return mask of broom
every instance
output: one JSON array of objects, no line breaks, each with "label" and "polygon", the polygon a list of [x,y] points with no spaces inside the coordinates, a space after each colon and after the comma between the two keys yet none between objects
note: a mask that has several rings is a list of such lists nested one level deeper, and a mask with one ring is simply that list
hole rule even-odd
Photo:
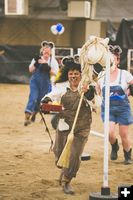
[{"label": "broom", "polygon": [[60,155],[59,159],[57,163],[57,166],[65,168],[68,168],[69,166],[69,161],[70,155],[71,145],[73,140],[74,134],[73,135],[75,127],[77,120],[81,105],[84,95],[84,92],[82,92],[79,103],[76,113],[73,124],[72,128],[69,135],[68,136],[67,141],[61,155]]}]

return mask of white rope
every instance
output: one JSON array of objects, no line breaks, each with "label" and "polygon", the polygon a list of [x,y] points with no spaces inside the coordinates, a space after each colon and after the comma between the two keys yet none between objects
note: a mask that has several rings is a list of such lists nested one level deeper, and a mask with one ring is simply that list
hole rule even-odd
[{"label": "white rope", "polygon": [[90,36],[89,40],[85,43],[81,49],[80,54],[80,59],[82,74],[82,78],[79,85],[78,89],[80,94],[81,94],[82,88],[83,85],[86,84],[90,85],[89,84],[96,81],[96,80],[93,79],[93,64],[98,63],[100,63],[104,68],[106,64],[106,57],[108,50],[108,44],[107,46],[108,41],[105,39],[97,37],[91,36]]},{"label": "white rope", "polygon": [[91,132],[90,130],[90,134],[95,135],[93,136],[97,136],[103,138],[104,138],[104,134],[97,132],[92,130]]}]

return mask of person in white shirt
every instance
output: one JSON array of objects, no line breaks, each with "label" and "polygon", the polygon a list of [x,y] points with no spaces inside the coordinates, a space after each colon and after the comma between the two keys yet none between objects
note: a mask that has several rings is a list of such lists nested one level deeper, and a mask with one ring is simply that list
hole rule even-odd
[{"label": "person in white shirt", "polygon": [[[62,86],[58,86],[53,89],[49,94],[45,95],[41,102],[47,103],[51,103],[51,101],[59,101],[60,103],[63,107],[62,111],[60,111],[59,116],[59,121],[57,126],[56,133],[55,142],[53,150],[55,155],[55,163],[57,164],[59,158],[64,148],[69,134],[73,124],[75,115],[77,110],[80,98],[80,95],[78,90],[78,86],[81,79],[81,65],[78,63],[74,62],[74,60],[70,59],[68,63],[65,64],[64,69],[66,76],[66,80]],[[92,123],[91,109],[89,103],[86,101],[94,98],[94,91],[90,93],[89,89],[83,87],[82,89],[84,93],[85,91],[84,97],[79,113],[76,125],[75,126],[74,133],[74,137],[71,148],[69,166],[68,168],[62,168],[61,176],[60,179],[60,183],[63,187],[63,191],[67,194],[73,194],[74,192],[70,185],[71,180],[75,177],[78,171],[80,166],[81,156],[88,138],[90,131],[91,121]]]},{"label": "person in white shirt", "polygon": [[[114,60],[111,67],[110,74],[110,100],[109,127],[109,140],[112,148],[110,156],[111,160],[117,160],[118,156],[118,152],[119,148],[117,136],[115,129],[115,128],[118,123],[119,127],[119,133],[122,143],[124,155],[124,164],[130,164],[132,163],[131,156],[132,147],[131,149],[131,143],[128,131],[129,125],[133,123],[133,118],[129,100],[128,97],[128,88],[130,84],[133,84],[133,78],[132,74],[125,70],[122,70],[118,68],[120,61],[120,56],[121,50],[119,46],[110,46],[110,50],[113,56]],[[105,109],[105,73],[103,70],[99,75],[99,79],[97,87],[97,92],[102,95],[101,116],[104,123]]]},{"label": "person in white shirt", "polygon": [[54,44],[51,42],[43,41],[41,44],[40,55],[33,58],[29,66],[29,70],[32,74],[30,81],[30,90],[29,99],[25,109],[25,120],[24,125],[27,126],[31,121],[33,122],[35,121],[35,117],[39,109],[40,102],[43,96],[51,91],[52,87],[51,81],[51,77],[56,76],[58,72],[59,68],[57,60],[53,57],[52,52],[53,47],[54,49]]}]

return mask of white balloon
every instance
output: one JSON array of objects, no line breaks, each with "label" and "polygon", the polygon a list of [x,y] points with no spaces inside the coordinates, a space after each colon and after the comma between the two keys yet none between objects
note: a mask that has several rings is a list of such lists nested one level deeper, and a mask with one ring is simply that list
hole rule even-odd
[{"label": "white balloon", "polygon": [[65,31],[64,25],[59,33],[58,31],[59,36],[60,35],[64,32],[64,29]]},{"label": "white balloon", "polygon": [[56,25],[52,25],[50,29],[53,34],[56,35],[57,35],[58,32],[56,28]]}]

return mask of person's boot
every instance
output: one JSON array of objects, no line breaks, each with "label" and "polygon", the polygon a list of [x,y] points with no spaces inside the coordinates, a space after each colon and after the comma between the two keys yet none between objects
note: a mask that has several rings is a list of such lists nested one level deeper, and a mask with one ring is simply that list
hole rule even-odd
[{"label": "person's boot", "polygon": [[37,112],[34,112],[32,115],[30,120],[32,121],[30,122],[35,122]]},{"label": "person's boot", "polygon": [[32,113],[25,112],[25,117],[24,126],[28,126],[31,122],[30,118],[31,114]]},{"label": "person's boot", "polygon": [[118,140],[116,138],[116,142],[113,144],[111,144],[112,148],[110,158],[112,160],[117,160],[118,156],[118,154],[117,154],[119,149]]},{"label": "person's boot", "polygon": [[66,178],[68,177],[62,176],[61,179],[62,179],[61,182],[64,193],[67,194],[73,195],[74,194],[74,190],[72,188],[70,184],[71,180],[71,179]]},{"label": "person's boot", "polygon": [[74,194],[74,190],[72,188],[70,184],[70,182],[65,182],[63,186],[63,189],[64,193],[72,195]]},{"label": "person's boot", "polygon": [[124,150],[123,149],[124,153],[124,159],[125,157],[124,163],[125,165],[132,164],[133,162],[131,159],[131,155],[132,149],[130,147],[130,150],[128,152]]}]

